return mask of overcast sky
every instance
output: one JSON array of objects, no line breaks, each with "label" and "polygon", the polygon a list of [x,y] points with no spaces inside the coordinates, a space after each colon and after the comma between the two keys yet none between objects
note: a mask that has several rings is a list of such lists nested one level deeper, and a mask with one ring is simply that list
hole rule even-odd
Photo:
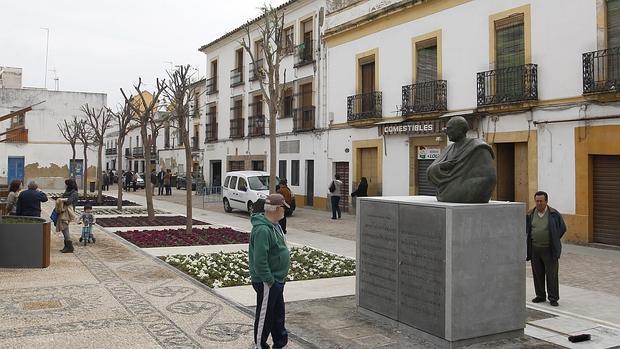
[{"label": "overcast sky", "polygon": [[23,68],[23,86],[28,87],[44,87],[46,31],[39,28],[44,27],[50,28],[47,88],[55,89],[54,72],[48,71],[55,69],[61,90],[108,93],[108,104],[112,106],[121,101],[120,87],[129,88],[142,76],[148,90],[152,88],[156,77],[165,77],[172,64],[189,64],[199,69],[200,75],[205,77],[205,55],[197,51],[199,47],[259,15],[258,7],[265,3],[276,5],[282,4],[285,0],[179,0],[175,1],[153,0],[108,0],[104,1],[78,0],[15,0],[2,2],[0,21],[0,65]]}]

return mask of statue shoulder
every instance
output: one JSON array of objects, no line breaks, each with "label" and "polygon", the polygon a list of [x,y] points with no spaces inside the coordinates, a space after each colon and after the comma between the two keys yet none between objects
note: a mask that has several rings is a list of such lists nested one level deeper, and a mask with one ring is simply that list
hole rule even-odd
[{"label": "statue shoulder", "polygon": [[470,142],[469,146],[472,150],[483,149],[488,150],[491,154],[491,155],[494,159],[494,154],[493,149],[490,145],[483,140],[478,138],[472,138]]}]

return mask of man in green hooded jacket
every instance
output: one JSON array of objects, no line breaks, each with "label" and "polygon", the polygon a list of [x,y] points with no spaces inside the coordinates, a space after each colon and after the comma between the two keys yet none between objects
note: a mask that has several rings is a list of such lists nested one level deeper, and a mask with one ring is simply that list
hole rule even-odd
[{"label": "man in green hooded jacket", "polygon": [[249,249],[249,270],[253,287],[257,295],[257,302],[254,326],[254,338],[257,349],[271,348],[267,343],[267,339],[271,333],[273,343],[273,349],[284,348],[288,342],[288,335],[285,326],[285,307],[283,295],[285,281],[288,273],[290,262],[289,250],[282,229],[278,223],[284,216],[285,208],[289,206],[281,194],[271,194],[265,199],[264,212],[252,215],[251,221],[253,226],[250,238]]}]

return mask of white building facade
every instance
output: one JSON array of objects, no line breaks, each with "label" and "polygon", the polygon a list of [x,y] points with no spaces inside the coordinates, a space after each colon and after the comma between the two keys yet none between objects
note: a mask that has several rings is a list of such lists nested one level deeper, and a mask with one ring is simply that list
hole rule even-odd
[{"label": "white building facade", "polygon": [[[107,95],[102,93],[59,91],[21,87],[21,80],[11,76],[12,84],[5,84],[10,79],[3,79],[4,83],[0,91],[0,116],[16,113],[12,118],[0,123],[1,133],[6,133],[0,145],[0,182],[9,183],[14,179],[21,179],[25,181],[36,180],[41,188],[64,189],[64,180],[69,177],[69,168],[71,157],[71,147],[61,134],[57,125],[66,120],[70,122],[73,116],[83,117],[81,107],[86,104],[97,109],[106,105]],[[97,158],[95,150],[88,150],[88,178],[95,181]],[[76,146],[76,159],[78,176],[84,175],[82,146],[79,142]]]},{"label": "white building facade", "polygon": [[323,38],[327,45],[328,111],[334,115],[329,134],[332,141],[329,156],[334,161],[349,162],[349,171],[353,184],[363,177],[369,178],[369,195],[401,195],[432,194],[424,170],[439,151],[448,144],[441,130],[450,116],[462,115],[471,123],[470,136],[485,139],[495,150],[498,175],[495,199],[526,202],[531,208],[536,190],[548,191],[551,205],[563,214],[568,226],[567,240],[620,244],[619,220],[614,213],[620,205],[615,184],[620,178],[620,120],[618,100],[620,29],[620,1],[513,0],[369,1],[329,1]]}]

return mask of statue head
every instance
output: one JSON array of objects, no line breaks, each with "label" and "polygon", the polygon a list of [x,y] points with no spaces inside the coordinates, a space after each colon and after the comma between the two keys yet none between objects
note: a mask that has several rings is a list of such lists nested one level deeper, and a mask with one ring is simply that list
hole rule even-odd
[{"label": "statue head", "polygon": [[449,140],[453,142],[457,142],[466,138],[466,134],[469,129],[469,125],[465,119],[465,117],[457,116],[452,118],[448,121],[446,129],[446,133],[448,136]]}]

